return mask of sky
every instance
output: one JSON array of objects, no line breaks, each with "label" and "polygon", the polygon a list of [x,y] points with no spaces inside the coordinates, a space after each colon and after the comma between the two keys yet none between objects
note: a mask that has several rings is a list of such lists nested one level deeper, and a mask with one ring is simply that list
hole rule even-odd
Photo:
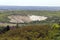
[{"label": "sky", "polygon": [[5,5],[10,6],[60,6],[60,0],[0,0],[0,6],[7,6]]}]

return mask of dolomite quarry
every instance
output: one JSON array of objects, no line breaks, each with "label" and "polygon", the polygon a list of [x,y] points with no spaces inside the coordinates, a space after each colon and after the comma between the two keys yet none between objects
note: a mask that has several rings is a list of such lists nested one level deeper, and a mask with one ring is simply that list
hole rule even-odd
[{"label": "dolomite quarry", "polygon": [[47,19],[48,17],[43,16],[31,15],[24,16],[20,15],[12,15],[7,17],[10,19],[9,22],[16,23],[28,23],[34,21],[42,21]]}]

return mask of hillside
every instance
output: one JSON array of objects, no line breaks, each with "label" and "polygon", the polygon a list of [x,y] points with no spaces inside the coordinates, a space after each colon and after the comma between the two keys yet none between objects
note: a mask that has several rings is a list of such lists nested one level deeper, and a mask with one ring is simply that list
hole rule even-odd
[{"label": "hillside", "polygon": [[[12,10],[3,10],[3,11],[0,11],[0,25],[2,25],[2,26],[0,26],[0,33],[2,32],[2,34],[0,34],[0,40],[60,40],[60,11],[47,11],[45,10],[45,11],[38,11],[38,10],[35,10],[34,11],[33,10],[31,11],[31,10],[14,10],[13,12]],[[21,24],[17,24],[17,25],[16,24],[10,23],[10,20],[12,20],[7,17],[10,17],[10,18],[17,18],[19,20],[18,22],[20,21],[20,19],[24,19],[25,22],[25,19],[27,19],[27,21],[30,21],[32,19],[33,20],[41,19],[39,17],[43,16],[43,17],[48,17],[46,20],[43,20],[43,21],[34,21],[29,23],[21,23]],[[13,28],[5,32],[6,29],[4,29],[8,25]],[[28,18],[27,15],[34,15],[34,16],[29,16]],[[31,17],[31,19],[29,19],[29,17]],[[18,28],[16,28],[17,26]],[[12,16],[12,15],[14,15]],[[20,15],[18,16],[18,15]],[[37,17],[38,16],[38,18]],[[36,16],[35,15],[36,15]],[[17,16],[17,17],[16,16]],[[29,19],[29,20],[28,19]],[[16,22],[16,21],[15,21]],[[15,28],[14,27],[15,27]]]},{"label": "hillside", "polygon": [[[49,17],[49,20],[56,20],[59,19],[60,21],[60,11],[36,11],[38,10],[33,11],[23,10],[17,10],[13,11],[9,10],[11,11],[5,10],[7,11],[0,11],[0,22],[9,22],[10,19],[7,17],[13,15],[18,15],[16,14],[21,15],[21,14],[24,15],[31,15],[44,16]],[[56,18],[57,18],[58,19],[56,19]]]},{"label": "hillside", "polygon": [[[31,25],[29,26],[25,26],[11,30],[10,30],[3,34],[0,34],[0,40],[6,40],[4,39],[9,40],[40,40],[42,37],[42,40],[44,40],[44,38],[47,40],[48,39],[51,40],[48,38],[48,34],[50,34],[47,32],[51,30],[49,26],[48,28],[48,25]],[[47,39],[46,38],[47,36]]]},{"label": "hillside", "polygon": [[[56,24],[51,24],[53,25],[35,25],[23,26],[19,28],[14,28],[2,34],[0,34],[0,40],[60,40],[60,30],[59,32],[60,28],[60,25]],[[0,29],[0,31],[1,31],[1,30]]]}]

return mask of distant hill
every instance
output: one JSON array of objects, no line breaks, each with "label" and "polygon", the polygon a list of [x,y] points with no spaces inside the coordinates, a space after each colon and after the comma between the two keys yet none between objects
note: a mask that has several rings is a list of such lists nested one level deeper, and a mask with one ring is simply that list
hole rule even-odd
[{"label": "distant hill", "polygon": [[0,6],[0,10],[45,10],[56,11],[60,10],[60,7],[54,7],[42,6]]}]

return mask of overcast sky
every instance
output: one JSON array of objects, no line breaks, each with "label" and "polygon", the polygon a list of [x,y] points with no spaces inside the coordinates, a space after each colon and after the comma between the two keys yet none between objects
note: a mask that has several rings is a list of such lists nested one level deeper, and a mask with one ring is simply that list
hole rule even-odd
[{"label": "overcast sky", "polygon": [[0,5],[4,5],[13,6],[60,6],[60,0],[0,0]]}]

